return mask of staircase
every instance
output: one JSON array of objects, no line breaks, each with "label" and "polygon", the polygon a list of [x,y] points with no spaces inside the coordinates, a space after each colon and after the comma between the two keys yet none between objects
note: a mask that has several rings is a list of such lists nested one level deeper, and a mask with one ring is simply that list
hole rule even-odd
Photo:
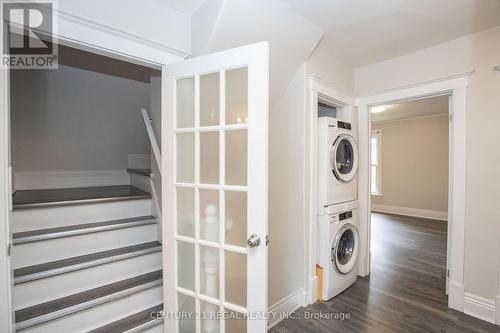
[{"label": "staircase", "polygon": [[162,281],[161,248],[158,220],[152,216],[152,199],[150,193],[130,185],[66,189],[18,191],[13,196],[14,209],[11,220],[13,235],[13,246],[11,256],[14,279],[13,300],[15,311],[16,331],[29,333],[56,332],[163,332],[163,321],[153,320],[151,314],[162,310]]}]

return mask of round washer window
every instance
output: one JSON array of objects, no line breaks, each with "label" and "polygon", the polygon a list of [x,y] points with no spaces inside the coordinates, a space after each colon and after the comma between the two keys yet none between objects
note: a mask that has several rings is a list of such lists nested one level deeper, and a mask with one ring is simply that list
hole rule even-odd
[{"label": "round washer window", "polygon": [[336,253],[336,257],[340,265],[345,265],[349,262],[353,255],[355,247],[355,235],[351,229],[346,229],[341,236],[338,242]]},{"label": "round washer window", "polygon": [[335,159],[336,167],[339,173],[344,174],[348,174],[352,171],[354,164],[354,150],[352,145],[347,138],[343,138],[338,144],[335,154]]}]

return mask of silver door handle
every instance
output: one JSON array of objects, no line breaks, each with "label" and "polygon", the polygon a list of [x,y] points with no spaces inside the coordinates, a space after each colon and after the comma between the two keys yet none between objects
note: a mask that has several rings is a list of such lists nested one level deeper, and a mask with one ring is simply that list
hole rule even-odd
[{"label": "silver door handle", "polygon": [[249,248],[254,248],[259,246],[261,242],[260,237],[259,237],[255,234],[253,234],[248,238],[247,243]]}]

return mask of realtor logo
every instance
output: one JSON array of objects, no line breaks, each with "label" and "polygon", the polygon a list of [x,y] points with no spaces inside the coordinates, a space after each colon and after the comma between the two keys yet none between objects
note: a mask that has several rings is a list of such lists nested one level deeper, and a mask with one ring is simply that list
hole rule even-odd
[{"label": "realtor logo", "polygon": [[53,2],[32,1],[28,2],[24,1],[3,1],[3,52],[1,66],[12,69],[52,69],[57,68],[57,45],[54,38]]}]

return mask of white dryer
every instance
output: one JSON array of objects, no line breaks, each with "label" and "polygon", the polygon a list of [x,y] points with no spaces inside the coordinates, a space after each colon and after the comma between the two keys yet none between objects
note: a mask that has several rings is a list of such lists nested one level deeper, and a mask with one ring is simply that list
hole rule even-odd
[{"label": "white dryer", "polygon": [[357,277],[357,260],[359,249],[359,235],[358,231],[359,223],[359,206],[357,201],[353,201],[348,203],[330,206],[325,211],[326,214],[319,216],[318,235],[318,244],[319,264],[323,269],[322,299],[326,301],[342,292],[354,283]]},{"label": "white dryer", "polygon": [[326,206],[350,201],[357,200],[357,186],[358,150],[357,141],[353,132],[351,123],[341,121],[337,119],[328,117],[323,117],[318,119],[318,212],[322,214]]}]

